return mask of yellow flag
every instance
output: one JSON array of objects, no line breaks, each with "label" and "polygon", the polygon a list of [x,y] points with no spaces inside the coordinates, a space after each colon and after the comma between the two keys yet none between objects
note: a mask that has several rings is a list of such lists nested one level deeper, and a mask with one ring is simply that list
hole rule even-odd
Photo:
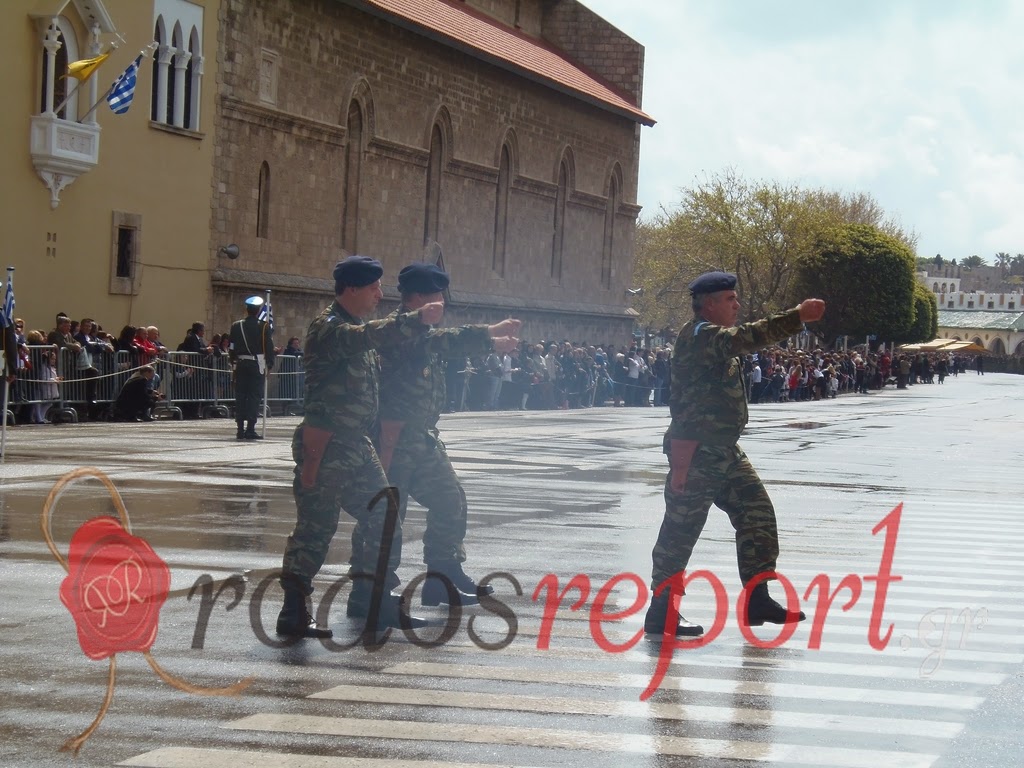
[{"label": "yellow flag", "polygon": [[82,82],[86,81],[100,65],[109,57],[111,52],[109,51],[98,56],[73,62],[68,64],[68,69],[67,76],[74,78]]}]

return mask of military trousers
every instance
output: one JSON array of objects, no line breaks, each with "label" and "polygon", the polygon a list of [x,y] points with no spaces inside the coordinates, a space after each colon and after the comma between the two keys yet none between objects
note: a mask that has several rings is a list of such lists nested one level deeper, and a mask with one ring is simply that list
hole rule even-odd
[{"label": "military trousers", "polygon": [[735,532],[739,576],[744,584],[759,573],[775,570],[779,551],[777,524],[773,505],[761,481],[746,455],[738,446],[716,446],[700,444],[694,452],[682,492],[674,492],[671,486],[672,470],[667,476],[665,486],[666,511],[653,553],[652,587],[656,587],[666,579],[686,568],[706,521],[712,503],[727,513]]},{"label": "military trousers", "polygon": [[[293,491],[297,509],[297,523],[287,542],[283,560],[281,583],[285,589],[297,589],[308,595],[312,593],[312,581],[325,562],[330,544],[337,530],[342,508],[355,519],[349,572],[352,577],[373,577],[378,566],[389,502],[396,509],[398,502],[391,492],[382,495],[372,507],[371,502],[389,485],[372,443],[367,436],[355,441],[331,439],[327,441],[312,488],[303,487],[301,479],[304,463],[302,432],[304,427],[300,425],[296,430],[292,445],[293,457],[296,463]],[[391,556],[395,563],[394,568],[388,567],[385,573],[385,589],[392,589],[400,583],[395,572],[400,561],[401,519],[396,515]]]},{"label": "military trousers", "polygon": [[234,380],[236,405],[235,416],[238,421],[250,421],[255,422],[259,417],[259,410],[263,392],[263,376],[259,371],[258,362],[249,360],[239,360],[236,365]]},{"label": "military trousers", "polygon": [[[389,483],[398,489],[400,517],[404,521],[409,499],[413,499],[426,508],[426,526],[423,539],[423,559],[425,563],[462,562],[466,559],[464,544],[467,528],[467,503],[465,493],[455,473],[443,444],[433,432],[405,428],[396,445],[387,472]],[[391,559],[397,568],[394,552]]]}]

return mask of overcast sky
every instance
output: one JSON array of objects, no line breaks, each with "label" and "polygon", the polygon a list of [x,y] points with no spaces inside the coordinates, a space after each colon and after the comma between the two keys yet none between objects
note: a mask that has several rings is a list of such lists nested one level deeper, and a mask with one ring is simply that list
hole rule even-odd
[{"label": "overcast sky", "polygon": [[659,122],[642,131],[639,200],[647,216],[680,200],[679,188],[730,167],[749,180],[768,179],[871,195],[906,229],[918,233],[918,255],[958,259],[976,253],[992,264],[995,252],[1024,253],[1024,2],[1017,0],[615,0],[582,0],[587,6],[646,47],[643,108]]}]

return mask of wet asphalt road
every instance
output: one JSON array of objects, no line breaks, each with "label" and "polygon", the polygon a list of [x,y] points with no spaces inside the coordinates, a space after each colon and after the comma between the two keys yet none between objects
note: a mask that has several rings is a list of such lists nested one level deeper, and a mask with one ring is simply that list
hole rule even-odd
[{"label": "wet asphalt road", "polygon": [[[684,615],[710,628],[720,608],[725,628],[704,648],[677,651],[652,697],[641,700],[658,668],[659,646],[633,640],[643,613],[629,615],[637,593],[632,578],[621,577],[606,596],[605,613],[622,612],[622,620],[599,623],[588,621],[598,590],[619,573],[649,577],[650,552],[662,514],[664,408],[448,415],[441,428],[470,501],[467,571],[478,578],[492,572],[505,615],[467,608],[448,642],[426,648],[446,627],[423,630],[415,643],[397,632],[378,649],[365,648],[344,612],[344,589],[332,604],[333,648],[309,640],[284,649],[269,646],[281,594],[273,585],[257,600],[259,584],[276,568],[294,517],[289,439],[296,418],[272,418],[264,443],[236,443],[228,421],[22,427],[9,431],[0,513],[0,766],[109,766],[274,768],[437,768],[454,765],[611,767],[785,765],[850,766],[1018,766],[1024,741],[1024,639],[1021,635],[1024,523],[1021,519],[1024,377],[971,374],[945,383],[816,403],[755,406],[743,444],[776,504],[782,538],[780,569],[801,597],[818,574],[862,588],[858,600],[844,612],[850,593],[840,592],[826,618],[820,649],[812,650],[811,620],[779,648],[760,648],[742,637],[733,612],[739,589],[731,531],[725,514],[714,508],[690,566],[715,574],[730,602],[717,607],[710,581],[693,582],[683,603]],[[102,469],[122,495],[132,529],[170,566],[171,596],[161,610],[152,656],[168,674],[198,686],[222,686],[253,678],[238,697],[198,696],[162,682],[139,653],[118,653],[115,691],[105,718],[74,761],[59,746],[88,727],[103,703],[110,665],[84,656],[70,615],[57,595],[65,573],[46,546],[39,519],[48,493],[63,474],[85,465]],[[116,512],[107,489],[94,479],[67,488],[54,506],[50,534],[60,554],[85,519]],[[903,578],[890,584],[878,632],[870,627],[879,571],[886,535],[895,536],[893,573]],[[406,584],[421,572],[423,511],[411,507],[401,574]],[[343,522],[317,586],[318,599],[346,572],[349,526]],[[575,586],[545,624],[545,583],[563,590],[576,574],[586,574],[588,600],[574,612]],[[226,588],[206,610],[197,583]],[[803,608],[812,615],[820,593],[813,589]],[[893,626],[884,651],[870,643]],[[417,610],[443,624],[443,609]]]}]

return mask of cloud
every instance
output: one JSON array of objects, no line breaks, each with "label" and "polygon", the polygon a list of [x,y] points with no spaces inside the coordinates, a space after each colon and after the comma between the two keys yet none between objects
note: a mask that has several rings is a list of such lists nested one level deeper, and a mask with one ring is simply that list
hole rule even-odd
[{"label": "cloud", "polygon": [[1024,24],[1024,4],[1006,0],[969,4],[944,0],[922,3],[911,0],[867,0],[854,4],[822,3],[815,0],[719,0],[646,0],[642,4],[615,0],[584,0],[587,5],[646,46],[644,108],[660,122],[642,134],[639,200],[646,215],[679,200],[678,188],[691,185],[695,177],[730,168],[749,178],[768,178],[871,194],[908,228],[919,232],[921,253],[956,257],[993,250],[1024,251],[1024,220],[1013,208],[1024,192],[1019,84],[1024,77],[1024,49],[1018,35]]}]

